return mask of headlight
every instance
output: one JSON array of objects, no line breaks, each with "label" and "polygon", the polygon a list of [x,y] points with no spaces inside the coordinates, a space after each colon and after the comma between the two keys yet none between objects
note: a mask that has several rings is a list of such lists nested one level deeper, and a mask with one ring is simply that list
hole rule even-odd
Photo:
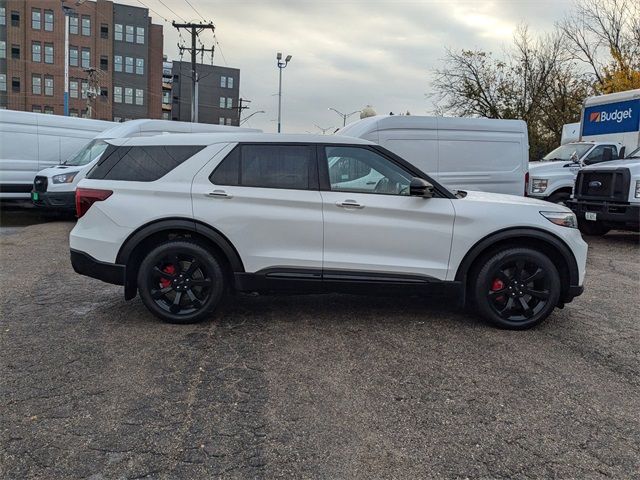
[{"label": "headlight", "polygon": [[533,179],[532,182],[532,193],[542,193],[546,191],[548,183],[548,179]]},{"label": "headlight", "polygon": [[71,183],[79,172],[75,171],[77,172],[71,172],[63,174],[53,176],[51,181],[55,184],[58,184]]},{"label": "headlight", "polygon": [[572,228],[578,228],[577,219],[574,213],[570,212],[553,212],[541,211],[540,214],[556,225]]},{"label": "headlight", "polygon": [[640,180],[636,180],[635,189],[635,198],[640,198]]}]

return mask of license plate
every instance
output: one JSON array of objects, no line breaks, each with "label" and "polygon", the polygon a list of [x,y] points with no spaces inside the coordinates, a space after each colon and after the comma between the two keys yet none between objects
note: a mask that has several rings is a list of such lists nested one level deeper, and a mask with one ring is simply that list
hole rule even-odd
[{"label": "license plate", "polygon": [[37,192],[31,192],[31,199],[34,201],[38,201],[39,199],[39,193]]},{"label": "license plate", "polygon": [[597,214],[594,212],[585,212],[585,219],[591,221],[596,221],[597,219]]}]

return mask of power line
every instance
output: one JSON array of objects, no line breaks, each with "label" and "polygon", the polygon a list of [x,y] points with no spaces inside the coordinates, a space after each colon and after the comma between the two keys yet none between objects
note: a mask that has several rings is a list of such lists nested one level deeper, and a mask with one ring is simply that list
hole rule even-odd
[{"label": "power line", "polygon": [[137,0],[137,1],[150,11],[157,15],[167,23],[169,22],[167,18],[160,14],[158,12],[147,5],[141,0]]},{"label": "power line", "polygon": [[206,20],[200,13],[191,3],[189,0],[185,0],[186,2],[203,21],[206,22]]},{"label": "power line", "polygon": [[180,15],[178,14],[164,3],[163,0],[158,0],[165,8],[174,14],[174,16],[175,16],[182,19],[182,20],[186,22],[186,19]]}]

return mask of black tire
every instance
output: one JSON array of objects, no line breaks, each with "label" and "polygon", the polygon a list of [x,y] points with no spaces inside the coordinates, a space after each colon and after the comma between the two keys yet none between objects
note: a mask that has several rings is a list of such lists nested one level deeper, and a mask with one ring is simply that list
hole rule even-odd
[{"label": "black tire", "polygon": [[558,204],[565,205],[565,202],[570,199],[570,193],[566,192],[556,192],[548,197],[547,200],[549,202]]},{"label": "black tire", "polygon": [[561,292],[561,280],[557,269],[551,259],[541,252],[530,248],[518,248],[514,247],[488,256],[479,267],[472,290],[475,304],[480,314],[490,322],[501,328],[519,330],[530,328],[540,323],[548,317],[558,304]]},{"label": "black tire", "polygon": [[602,236],[609,232],[611,229],[598,222],[585,220],[580,220],[578,224],[580,230],[584,235],[595,236]]},{"label": "black tire", "polygon": [[208,251],[200,245],[187,240],[177,240],[164,243],[153,249],[140,264],[137,280],[138,290],[145,305],[155,316],[168,323],[186,324],[199,322],[209,318],[221,301],[225,288],[225,278],[220,262]]}]

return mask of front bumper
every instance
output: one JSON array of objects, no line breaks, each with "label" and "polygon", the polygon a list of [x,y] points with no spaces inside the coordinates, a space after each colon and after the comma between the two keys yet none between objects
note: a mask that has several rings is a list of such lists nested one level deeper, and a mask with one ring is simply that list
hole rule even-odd
[{"label": "front bumper", "polygon": [[634,229],[640,228],[640,205],[628,204],[603,201],[592,201],[571,199],[565,203],[576,215],[580,219],[584,219],[586,211],[596,213],[598,221],[613,227],[622,227]]},{"label": "front bumper", "polygon": [[37,207],[43,209],[70,212],[75,212],[75,192],[40,192],[32,191],[31,195],[32,203]]},{"label": "front bumper", "polygon": [[121,265],[98,261],[87,253],[71,249],[70,252],[71,261],[73,268],[76,273],[98,279],[110,284],[120,285],[124,285],[125,281],[125,266]]}]

